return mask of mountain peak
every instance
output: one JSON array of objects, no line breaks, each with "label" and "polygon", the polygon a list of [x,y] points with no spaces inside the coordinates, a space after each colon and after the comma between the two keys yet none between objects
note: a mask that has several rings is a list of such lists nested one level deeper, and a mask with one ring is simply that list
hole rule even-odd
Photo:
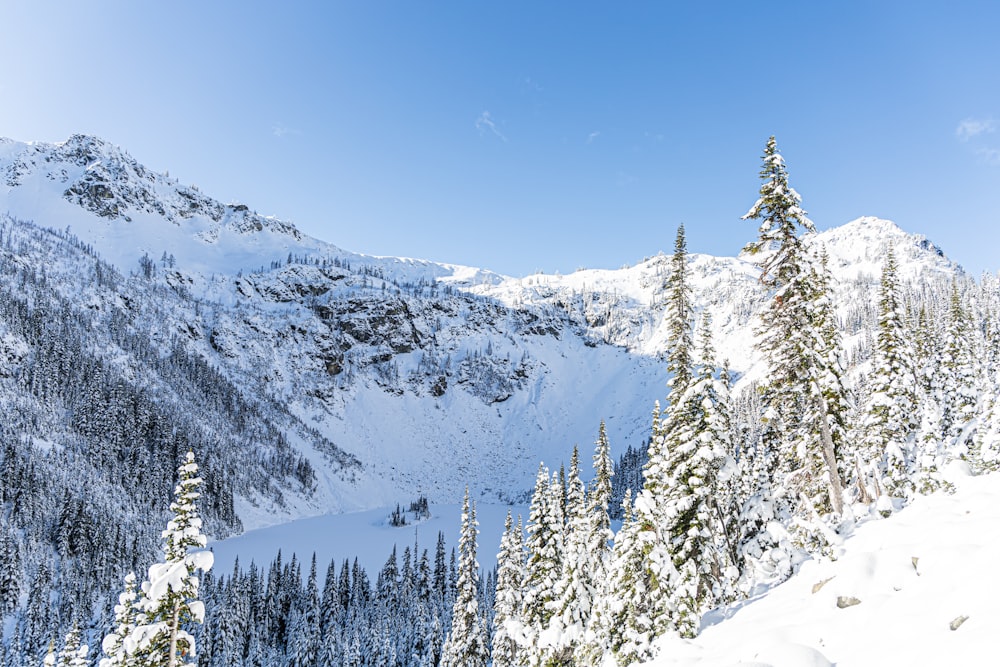
[{"label": "mountain peak", "polygon": [[837,227],[829,229],[813,236],[812,241],[823,244],[829,254],[830,266],[841,278],[855,278],[867,275],[874,278],[880,275],[887,251],[891,248],[896,258],[901,276],[914,277],[928,272],[951,275],[961,271],[961,267],[946,257],[943,251],[922,235],[908,233],[892,221],[872,216],[863,216]]},{"label": "mountain peak", "polygon": [[[85,134],[74,134],[64,141],[55,143],[24,143],[6,140],[0,170],[0,178],[8,188],[36,194],[49,193],[109,222],[147,225],[154,234],[164,220],[186,230],[202,242],[214,244],[223,230],[242,235],[268,231],[299,242],[301,234],[291,223],[259,215],[242,204],[227,205],[203,194],[194,186],[181,185],[175,178],[148,169],[122,149],[99,137]],[[23,199],[38,199],[33,195]]]}]

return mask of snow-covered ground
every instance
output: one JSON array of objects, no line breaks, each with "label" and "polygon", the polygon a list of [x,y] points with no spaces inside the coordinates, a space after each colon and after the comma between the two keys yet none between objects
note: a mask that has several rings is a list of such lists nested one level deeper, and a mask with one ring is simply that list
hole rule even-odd
[{"label": "snow-covered ground", "polygon": [[[396,547],[399,559],[408,545],[412,550],[415,543],[421,553],[426,549],[433,561],[438,532],[444,533],[447,551],[457,546],[460,529],[461,508],[459,504],[431,505],[431,518],[408,525],[394,528],[388,521],[392,508],[388,508],[341,514],[331,514],[298,520],[246,532],[235,537],[208,544],[216,556],[213,571],[217,576],[229,574],[237,557],[244,570],[254,561],[258,567],[267,567],[281,550],[283,562],[288,562],[294,553],[307,571],[312,554],[316,554],[321,582],[331,559],[339,569],[344,559],[359,562],[373,579]],[[477,519],[479,523],[478,550],[480,564],[485,569],[494,567],[508,506],[496,504],[477,504]],[[527,520],[527,506],[510,507],[516,522],[518,512]],[[412,514],[407,513],[407,520],[412,522]]]},{"label": "snow-covered ground", "polygon": [[693,666],[704,667],[803,667],[997,665],[996,633],[1000,625],[1000,577],[996,572],[1000,556],[1000,473],[970,478],[957,466],[950,471],[957,488],[953,495],[942,493],[919,498],[891,518],[867,522],[843,543],[843,554],[835,561],[808,561],[793,578],[756,599],[748,600],[705,620],[701,634],[692,641],[667,636],[659,641],[659,657],[647,664],[657,667]]}]

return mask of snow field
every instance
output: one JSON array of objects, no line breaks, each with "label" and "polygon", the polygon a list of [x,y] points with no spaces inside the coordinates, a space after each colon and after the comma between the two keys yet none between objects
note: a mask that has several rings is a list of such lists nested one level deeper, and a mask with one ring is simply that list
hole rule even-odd
[{"label": "snow field", "polygon": [[794,577],[763,595],[705,617],[701,634],[691,641],[667,636],[659,639],[659,656],[648,664],[655,667],[704,666],[774,667],[984,665],[995,664],[995,633],[1000,624],[1000,578],[994,573],[1000,552],[1000,473],[970,478],[957,466],[950,471],[958,489],[954,495],[942,493],[917,498],[911,505],[887,519],[868,521],[843,543],[843,553],[836,561],[808,560]]}]

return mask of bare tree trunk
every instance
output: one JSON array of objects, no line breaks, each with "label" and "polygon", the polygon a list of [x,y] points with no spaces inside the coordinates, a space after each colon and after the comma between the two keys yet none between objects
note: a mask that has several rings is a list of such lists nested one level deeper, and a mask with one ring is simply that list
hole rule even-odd
[{"label": "bare tree trunk", "polygon": [[840,478],[838,465],[831,433],[829,426],[826,402],[821,393],[816,392],[820,410],[820,430],[823,456],[828,468],[828,477],[829,495],[832,509],[838,516],[843,514],[843,485]]},{"label": "bare tree trunk", "polygon": [[177,639],[179,621],[180,603],[175,603],[173,611],[173,617],[171,623],[171,631],[167,667],[176,667]]}]

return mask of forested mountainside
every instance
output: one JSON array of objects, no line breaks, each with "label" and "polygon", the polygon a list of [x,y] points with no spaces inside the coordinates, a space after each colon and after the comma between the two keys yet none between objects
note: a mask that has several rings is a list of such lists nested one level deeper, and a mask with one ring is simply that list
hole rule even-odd
[{"label": "forested mountainside", "polygon": [[[620,477],[636,480],[647,444],[656,439],[650,416],[656,399],[666,402],[668,376],[676,376],[675,251],[623,269],[514,279],[470,267],[360,255],[303,235],[290,223],[258,215],[244,204],[222,204],[164,174],[154,173],[106,141],[78,135],[59,145],[0,141],[0,400],[4,402],[1,554],[5,576],[0,588],[12,665],[25,663],[76,620],[98,634],[110,621],[111,592],[126,573],[152,561],[181,458],[190,448],[197,453],[205,481],[200,504],[213,538],[298,517],[389,505],[425,496],[433,502],[456,501],[466,484],[482,501],[528,500],[541,461],[555,467],[575,445],[591,443],[602,418],[614,453],[630,453]],[[825,303],[842,373],[844,443],[856,437],[846,426],[863,424],[876,391],[883,261],[890,250],[895,258],[901,331],[913,349],[914,380],[922,387],[918,429],[909,435],[925,445],[924,484],[936,487],[938,458],[967,458],[983,470],[995,465],[1000,413],[994,403],[1000,347],[1000,286],[994,275],[973,280],[931,243],[882,220],[863,218],[827,232],[804,234],[803,243],[828,269]],[[772,373],[753,335],[774,299],[773,288],[760,280],[760,262],[769,247],[753,257],[684,256],[691,320],[710,335],[727,388],[734,456],[769,437],[758,388]],[[259,571],[253,585],[236,573],[213,592],[218,609],[259,593],[266,580]],[[273,564],[270,575],[289,589],[283,614],[303,613],[301,567]],[[450,621],[440,580],[431,625],[434,657]],[[281,661],[289,650],[287,632],[267,637],[268,660]],[[844,460],[844,478],[868,490],[857,460]],[[404,578],[389,565],[383,594],[395,596]]]}]

